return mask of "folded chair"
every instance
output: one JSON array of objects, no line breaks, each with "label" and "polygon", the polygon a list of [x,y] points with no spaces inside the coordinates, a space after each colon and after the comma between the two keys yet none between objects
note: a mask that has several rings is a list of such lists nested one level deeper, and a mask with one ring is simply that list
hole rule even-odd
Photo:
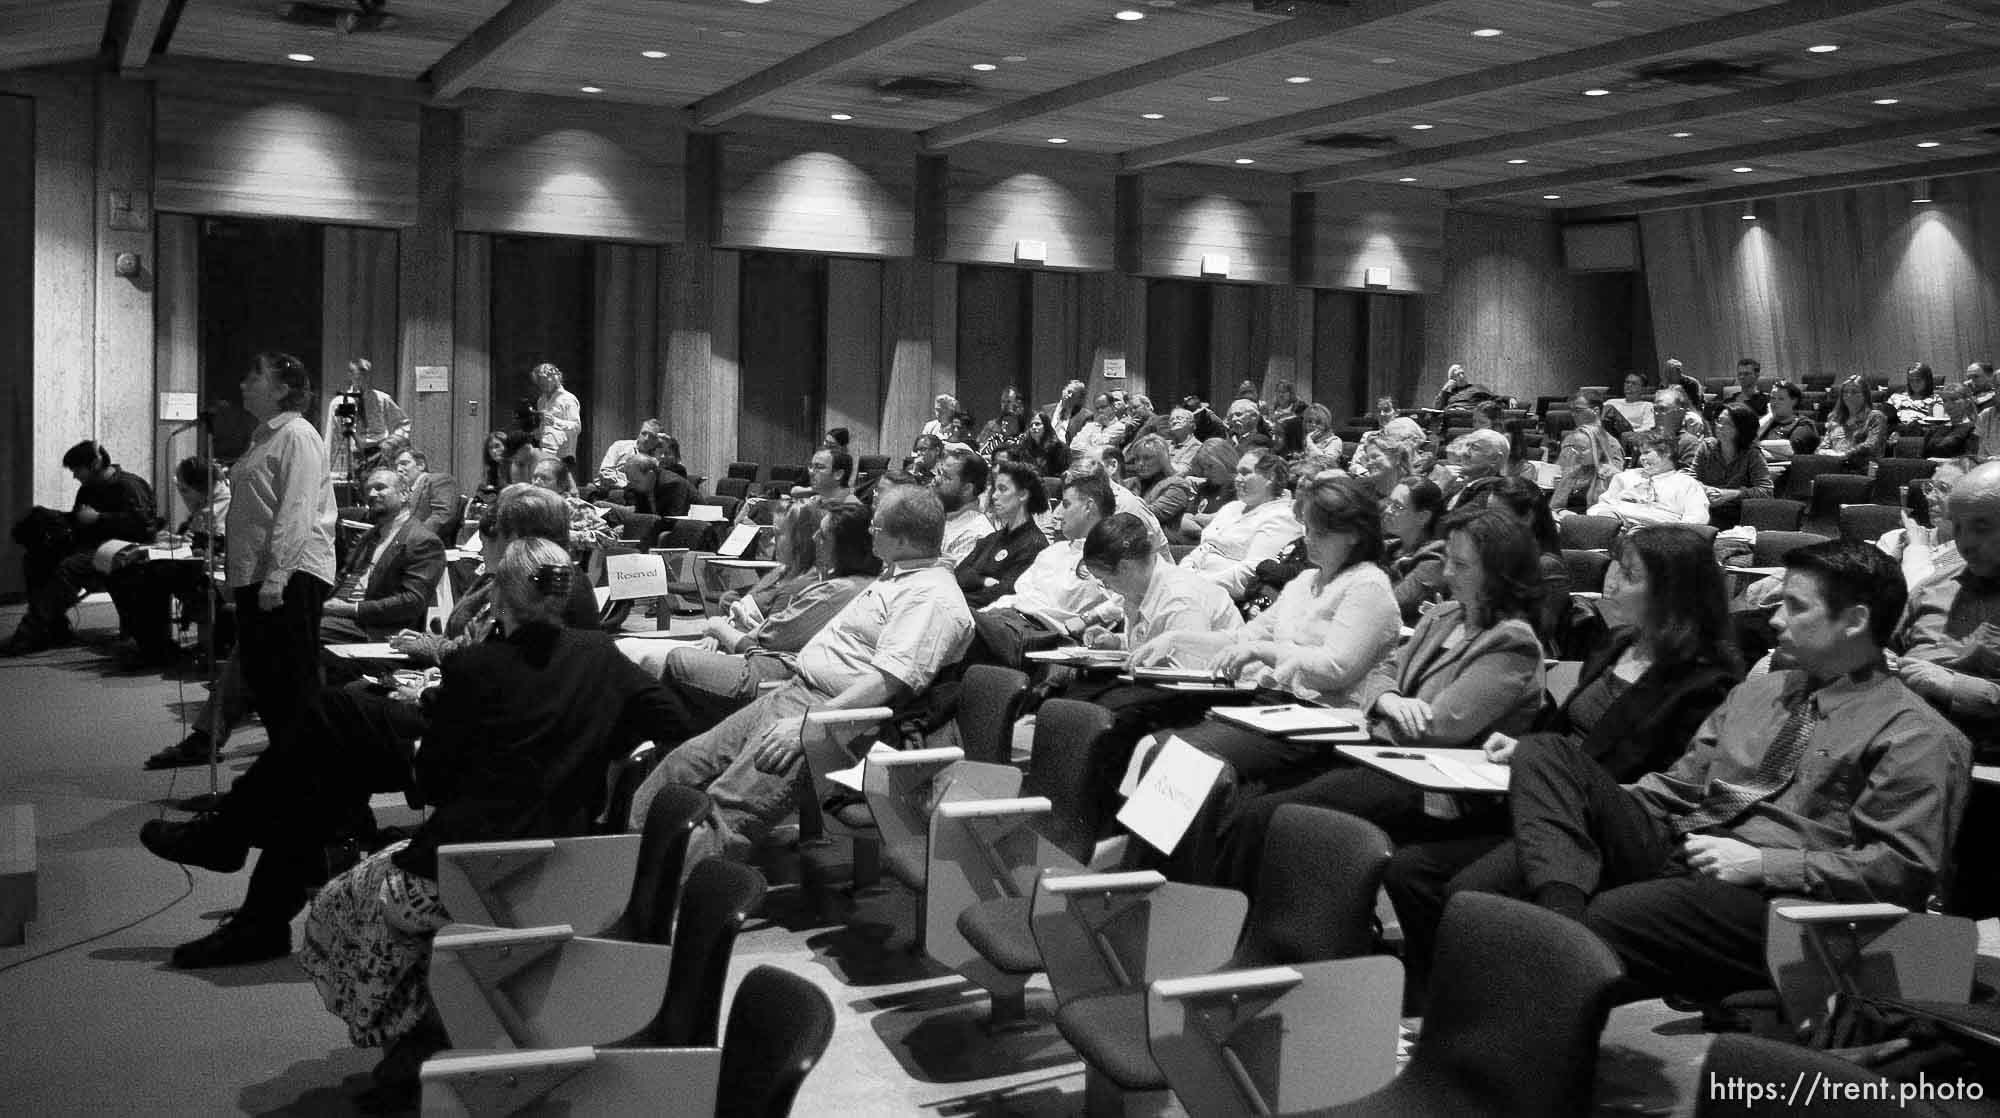
[{"label": "folded chair", "polygon": [[[1215,950],[1236,940],[1228,921],[1231,906],[1211,903],[1206,920],[1171,929],[1192,939],[1178,956],[1153,948],[1157,957],[1115,959],[1104,975],[1087,970],[1090,954],[1111,952],[1120,933],[1127,943],[1160,936],[1160,928],[1133,928],[1146,913],[1117,913],[1116,922],[1103,919],[1092,908],[1106,906],[1085,889],[1090,876],[1046,880],[1035,902],[1034,932],[1058,1001],[1057,1027],[1086,1060],[1086,1113],[1114,1114],[1164,1101],[1121,1097],[1120,1092],[1160,1092],[1171,1084],[1149,1049],[1147,984],[1216,969],[1241,970],[1354,958],[1375,950],[1374,912],[1392,847],[1389,837],[1370,822],[1345,813],[1303,805],[1279,807],[1266,834],[1258,895],[1250,907],[1241,937],[1225,960],[1194,957],[1187,952]],[[1389,1069],[1393,1071],[1395,1017],[1401,1006],[1401,966],[1397,965],[1386,1004],[1390,1020]],[[1240,894],[1231,893],[1237,915],[1242,913]],[[1049,897],[1058,883],[1067,897]]]},{"label": "folded chair", "polygon": [[826,995],[806,979],[772,966],[757,966],[744,977],[733,999],[721,1047],[560,1048],[482,1055],[442,1055],[426,1062],[422,1070],[423,1114],[440,1118],[558,1113],[599,1116],[681,1115],[720,1118],[785,1118],[803,1082],[826,1050],[834,1029],[834,1008]]},{"label": "folded chair", "polygon": [[696,825],[710,813],[709,797],[697,789],[673,785],[654,798],[641,833],[440,846],[438,853],[439,896],[455,924],[505,928],[567,926],[584,935],[662,943],[669,942],[689,839]]},{"label": "folded chair", "polygon": [[756,870],[716,857],[695,865],[682,890],[673,946],[578,936],[567,926],[501,930],[449,926],[433,940],[430,983],[432,995],[455,1049],[545,1048],[584,1045],[627,1047],[682,1047],[715,1044],[724,982],[737,935],[764,895],[765,883]]}]

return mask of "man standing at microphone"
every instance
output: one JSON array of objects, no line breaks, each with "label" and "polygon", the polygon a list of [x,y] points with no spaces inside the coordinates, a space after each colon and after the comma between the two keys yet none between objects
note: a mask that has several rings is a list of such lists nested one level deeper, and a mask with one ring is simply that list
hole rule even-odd
[{"label": "man standing at microphone", "polygon": [[335,579],[332,535],[336,512],[326,445],[311,423],[301,416],[312,396],[308,372],[300,360],[286,353],[259,353],[241,384],[243,408],[259,421],[247,450],[231,469],[226,535],[229,541],[225,571],[238,616],[238,653],[249,689],[274,747],[287,737],[298,714],[320,685],[318,639],[322,608]]}]

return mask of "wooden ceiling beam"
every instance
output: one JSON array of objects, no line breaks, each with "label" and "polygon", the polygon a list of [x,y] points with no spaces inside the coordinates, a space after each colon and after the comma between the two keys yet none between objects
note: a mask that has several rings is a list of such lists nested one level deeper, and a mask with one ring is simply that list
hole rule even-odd
[{"label": "wooden ceiling beam", "polygon": [[1214,69],[1337,34],[1341,31],[1435,7],[1446,0],[1364,0],[1350,8],[1288,19],[1249,32],[1081,81],[934,127],[919,134],[929,150],[940,150],[975,140],[1020,123],[1161,82]]},{"label": "wooden ceiling beam", "polygon": [[131,19],[120,40],[118,59],[120,72],[129,74],[142,70],[148,63],[164,22],[175,0],[134,0],[131,10]]},{"label": "wooden ceiling beam", "polygon": [[794,86],[890,50],[913,37],[934,31],[991,0],[916,0],[856,29],[821,43],[698,101],[690,111],[700,126],[714,127],[748,111]]},{"label": "wooden ceiling beam", "polygon": [[1381,174],[1530,149],[1538,146],[1696,122],[1730,114],[1888,88],[1903,88],[1963,73],[2000,68],[2000,55],[1983,48],[1913,63],[1904,62],[1803,81],[1702,98],[1584,121],[1564,123],[1345,163],[1297,175],[1295,188],[1306,191]]},{"label": "wooden ceiling beam", "polygon": [[1454,204],[1482,201],[1565,186],[1673,172],[1719,163],[1748,163],[1782,155],[1825,150],[1912,136],[1947,135],[1962,129],[1989,127],[2000,115],[2000,107],[1988,106],[1961,112],[1831,130],[1614,163],[1605,163],[1541,175],[1501,180],[1449,192]]},{"label": "wooden ceiling beam", "polygon": [[1985,173],[2000,170],[2000,152],[1942,161],[1910,164],[1797,178],[1768,184],[1675,194],[1623,203],[1576,207],[1558,212],[1566,223],[1608,220],[1656,212],[1785,197]]},{"label": "wooden ceiling beam", "polygon": [[1752,37],[1859,15],[1876,14],[1914,6],[1923,0],[1793,0],[1731,15],[1674,27],[1594,46],[1485,69],[1317,108],[1256,121],[1127,151],[1120,162],[1125,171],[1139,170],[1220,151],[1342,126],[1360,120],[1428,108],[1441,104]]},{"label": "wooden ceiling beam", "polygon": [[533,37],[535,33],[577,0],[513,0],[505,7],[470,33],[434,64],[429,73],[431,85],[439,99],[449,99],[480,83],[510,52]]}]

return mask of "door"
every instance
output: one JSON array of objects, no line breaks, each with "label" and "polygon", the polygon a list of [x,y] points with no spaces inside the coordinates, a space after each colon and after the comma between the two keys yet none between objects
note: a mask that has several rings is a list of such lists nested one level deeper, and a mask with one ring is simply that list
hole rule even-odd
[{"label": "door", "polygon": [[742,255],[739,302],[739,359],[742,372],[742,391],[737,436],[737,460],[759,463],[766,478],[770,466],[801,466],[807,463],[823,437],[818,429],[826,383],[826,258],[795,254],[747,252]]}]

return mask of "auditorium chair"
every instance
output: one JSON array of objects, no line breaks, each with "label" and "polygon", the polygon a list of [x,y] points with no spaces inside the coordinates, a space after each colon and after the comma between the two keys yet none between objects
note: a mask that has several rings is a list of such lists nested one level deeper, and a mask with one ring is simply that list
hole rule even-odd
[{"label": "auditorium chair", "polygon": [[1926,440],[1923,436],[1899,436],[1891,438],[1889,446],[1889,454],[1892,458],[1902,460],[1926,460]]},{"label": "auditorium chair", "polygon": [[879,476],[888,471],[890,459],[887,455],[860,455],[856,460],[856,467],[859,471],[875,476]]},{"label": "auditorium chair", "polygon": [[[1900,1100],[1892,1108],[1884,1100],[1898,1100],[1896,1085],[1875,1072],[1838,1055],[1766,1038],[1739,1034],[1717,1035],[1702,1064],[1698,1082],[1706,1086],[1696,1091],[1694,1118],[1782,1118],[1803,1113],[1818,1118],[1877,1118],[1889,1112],[1907,1118],[1944,1118],[1945,1111],[1920,1098]],[[1793,1084],[1814,1085],[1809,1106],[1800,1106],[1791,1089]],[[1748,1091],[1753,1085],[1764,1089],[1752,1100]]]},{"label": "auditorium chair", "polygon": [[1902,506],[1904,489],[1911,484],[1934,475],[1939,464],[1926,458],[1887,458],[1877,461],[1871,492],[1872,500],[1881,505]]},{"label": "auditorium chair", "polygon": [[1783,478],[1778,482],[1776,496],[1809,503],[1814,489],[1814,480],[1820,475],[1840,472],[1841,464],[1837,458],[1818,455],[1796,455],[1789,462]]},{"label": "auditorium chair", "polygon": [[1597,593],[1602,591],[1607,572],[1612,561],[1607,551],[1564,548],[1561,553],[1570,581],[1570,590]]},{"label": "auditorium chair", "polygon": [[1546,444],[1550,447],[1559,449],[1564,436],[1576,426],[1573,413],[1566,406],[1550,408],[1545,414],[1542,421],[1542,427]]},{"label": "auditorium chair", "polygon": [[1806,507],[1803,502],[1784,498],[1745,498],[1741,504],[1740,525],[1754,528],[1759,531],[1797,531],[1803,523]]},{"label": "auditorium chair", "polygon": [[1825,473],[1818,476],[1813,482],[1807,520],[1808,528],[1829,535],[1837,530],[1839,510],[1845,505],[1869,502],[1873,479],[1864,474]]},{"label": "auditorium chair", "polygon": [[1558,532],[1562,549],[1601,550],[1609,548],[1622,529],[1622,521],[1613,516],[1575,515],[1562,517],[1558,522]]},{"label": "auditorium chair", "polygon": [[[1424,1022],[1409,1063],[1394,1081],[1365,1097],[1308,1112],[1328,1118],[1383,1118],[1389,1116],[1486,1115],[1584,1116],[1591,1113],[1599,1042],[1623,968],[1612,950],[1583,924],[1525,902],[1488,894],[1460,893],[1448,903],[1439,928]],[[1322,1036],[1339,1025],[1298,1021],[1292,1028]],[[1161,1065],[1174,1073],[1177,1064],[1164,1058]]]},{"label": "auditorium chair", "polygon": [[421,1073],[423,1114],[432,1118],[465,1118],[525,1114],[712,1116],[716,1118],[783,1118],[790,1113],[802,1084],[826,1050],[834,1032],[835,1012],[831,1000],[807,978],[764,964],[747,973],[734,994],[721,1047],[562,1048],[479,1055],[442,1055],[425,1062]]},{"label": "auditorium chair", "polygon": [[[1165,1091],[1170,1084],[1148,1047],[1148,983],[1202,973],[1195,951],[1231,941],[1221,911],[1207,928],[1194,924],[1175,929],[1194,940],[1178,946],[1183,957],[1111,959],[1104,968],[1093,968],[1092,947],[1107,952],[1115,941],[1109,933],[1121,933],[1125,942],[1158,942],[1157,928],[1131,928],[1140,915],[1120,910],[1081,887],[1089,880],[1071,878],[1064,896],[1052,898],[1046,889],[1036,895],[1034,923],[1035,936],[1059,1002],[1057,1027],[1086,1060],[1086,1104],[1088,1113],[1119,1113],[1125,1107],[1110,1105],[1123,1092]],[[1237,970],[1298,965],[1363,956],[1376,949],[1374,917],[1377,898],[1393,845],[1375,825],[1345,813],[1303,805],[1285,805],[1275,812],[1265,839],[1258,889],[1240,939],[1220,969]],[[1389,1055],[1393,1071],[1393,1021],[1401,1004],[1401,965],[1389,960],[1393,972],[1384,999],[1391,1022]],[[1093,981],[1105,988],[1094,991],[1083,988]],[[1123,981],[1104,980],[1121,971]]]},{"label": "auditorium chair", "polygon": [[456,924],[509,928],[566,925],[585,935],[659,943],[670,942],[689,837],[711,809],[707,794],[686,786],[669,786],[652,801],[641,833],[446,845],[437,849],[439,898]]},{"label": "auditorium chair", "polygon": [[726,468],[726,477],[740,479],[749,482],[756,481],[760,467],[757,463],[736,461],[729,463]]},{"label": "auditorium chair", "polygon": [[808,469],[802,466],[772,466],[769,471],[769,481],[784,487],[788,490],[792,486],[806,484],[808,479]]},{"label": "auditorium chair", "polygon": [[752,482],[739,477],[731,476],[722,479],[717,482],[715,488],[715,496],[740,500],[748,498]]},{"label": "auditorium chair", "polygon": [[1842,508],[1838,515],[1839,538],[1873,543],[1886,533],[1902,526],[1903,510],[1898,507],[1881,504],[1851,504]]},{"label": "auditorium chair", "polygon": [[1754,545],[1751,566],[1762,567],[1783,566],[1785,556],[1797,548],[1826,541],[1829,537],[1811,531],[1760,531]]},{"label": "auditorium chair", "polygon": [[757,870],[716,856],[697,863],[681,888],[673,945],[579,936],[567,925],[509,930],[485,929],[453,924],[433,940],[429,980],[431,993],[455,1049],[542,1048],[588,1045],[620,1047],[712,1046],[715,1042],[724,983],[739,930],[762,900],[766,885]]}]

